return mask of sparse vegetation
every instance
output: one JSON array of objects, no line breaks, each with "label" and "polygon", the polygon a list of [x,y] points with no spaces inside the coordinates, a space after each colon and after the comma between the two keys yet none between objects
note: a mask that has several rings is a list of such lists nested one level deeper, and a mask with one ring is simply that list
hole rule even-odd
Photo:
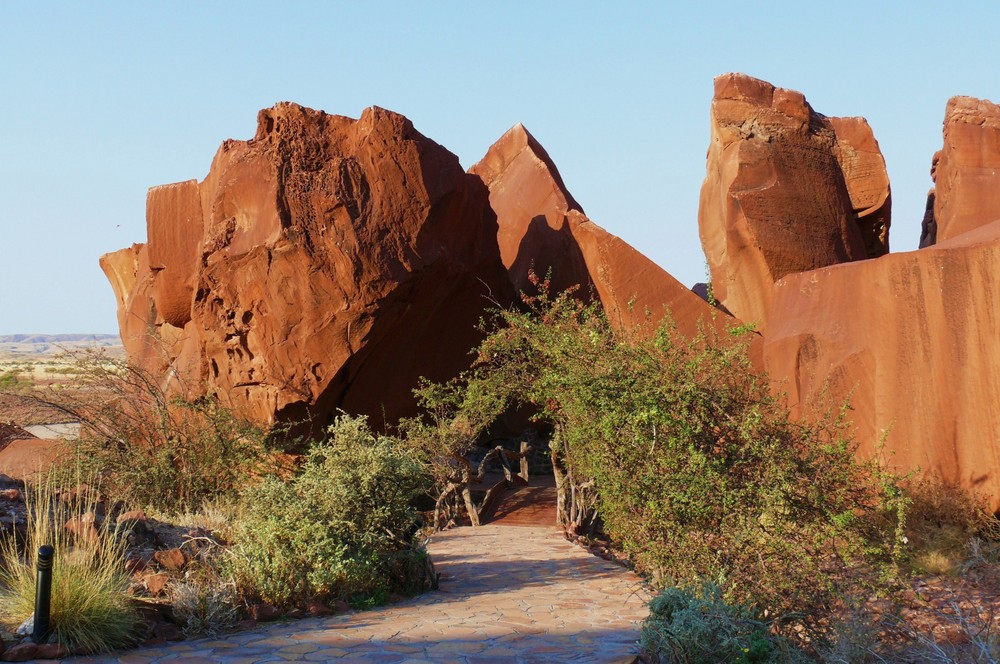
[{"label": "sparse vegetation", "polygon": [[19,397],[40,402],[63,413],[67,419],[83,423],[74,464],[82,460],[89,472],[104,476],[103,490],[111,499],[173,512],[196,509],[203,501],[235,496],[249,478],[274,468],[274,457],[269,448],[269,433],[209,396],[192,400],[168,394],[157,379],[136,365],[109,358],[97,351],[73,356],[74,388],[22,392]]},{"label": "sparse vegetation", "polygon": [[215,636],[232,627],[240,619],[241,607],[234,581],[223,579],[213,567],[203,566],[188,573],[185,579],[170,584],[168,596],[174,617],[180,624],[185,634],[189,636],[209,635]]},{"label": "sparse vegetation", "polygon": [[[74,492],[72,501],[60,497],[68,487],[58,485],[51,476],[36,485],[29,486],[27,494],[28,518],[27,540],[22,548],[13,535],[3,538],[0,545],[0,616],[12,629],[33,614],[35,595],[35,574],[38,548],[43,544],[52,544],[58,553],[54,565],[51,607],[52,630],[58,642],[73,651],[100,652],[128,646],[136,642],[137,612],[128,594],[129,580],[125,570],[125,542],[104,522],[96,523],[97,491],[82,485]],[[65,527],[67,523],[76,523],[75,533]]]}]

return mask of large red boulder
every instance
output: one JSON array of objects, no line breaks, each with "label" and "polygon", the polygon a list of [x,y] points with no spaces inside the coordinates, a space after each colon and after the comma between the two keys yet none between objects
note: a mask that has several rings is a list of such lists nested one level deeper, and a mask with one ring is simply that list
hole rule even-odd
[{"label": "large red boulder", "polygon": [[993,508],[1000,508],[1000,448],[996,444],[1000,423],[1000,344],[995,343],[1000,321],[1000,221],[928,248],[786,276],[773,286],[773,305],[765,342],[765,360],[770,375],[789,396],[789,402],[800,415],[817,408],[836,407],[849,397],[853,409],[850,414],[863,454],[873,455],[884,437],[884,459],[905,470],[918,469],[938,473],[946,480],[993,495]]},{"label": "large red boulder", "polygon": [[932,170],[935,188],[930,206],[933,210],[933,218],[928,221],[937,227],[934,233],[925,231],[921,246],[948,239],[1000,219],[1000,106],[989,101],[957,95],[948,101],[943,128],[944,140],[943,149],[934,155]]},{"label": "large red boulder", "polygon": [[666,314],[670,315],[682,333],[695,335],[701,322],[720,331],[739,322],[711,306],[638,251],[590,220],[566,188],[556,167],[545,150],[523,126],[518,124],[505,133],[469,171],[481,178],[489,189],[490,204],[497,217],[500,254],[512,283],[518,291],[530,291],[529,272],[542,276],[551,271],[552,287],[559,291],[571,286],[580,286],[585,297],[593,290],[614,325],[625,329],[657,322]]},{"label": "large red boulder", "polygon": [[711,108],[711,139],[707,161],[707,174],[701,192],[699,228],[712,279],[713,294],[733,315],[766,329],[772,283],[786,275],[835,264],[882,255],[888,251],[889,185],[880,151],[867,123],[860,119],[831,119],[814,112],[803,95],[742,74],[728,74],[715,78],[715,92]]},{"label": "large red boulder", "polygon": [[405,117],[379,108],[369,108],[356,120],[284,103],[260,112],[254,139],[223,142],[205,179],[152,188],[147,201],[147,243],[104,256],[101,263],[118,296],[121,333],[130,358],[160,377],[166,386],[193,395],[212,392],[255,419],[265,422],[319,416],[320,422],[337,408],[371,415],[376,426],[413,410],[412,390],[421,376],[445,380],[469,364],[469,350],[479,341],[476,323],[494,299],[506,304],[511,297],[496,245],[496,224],[481,180],[463,172],[455,156],[419,133]]}]

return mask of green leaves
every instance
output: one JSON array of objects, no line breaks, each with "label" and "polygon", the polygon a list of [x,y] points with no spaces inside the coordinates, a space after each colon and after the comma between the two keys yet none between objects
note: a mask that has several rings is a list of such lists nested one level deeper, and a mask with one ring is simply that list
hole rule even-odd
[{"label": "green leaves", "polygon": [[[857,461],[842,418],[824,418],[815,423],[793,421],[748,358],[746,329],[722,338],[707,330],[693,339],[682,338],[669,320],[658,327],[625,331],[612,328],[596,301],[586,304],[571,293],[550,294],[547,281],[537,280],[538,294],[524,298],[525,308],[499,312],[499,327],[482,342],[473,369],[449,386],[425,389],[429,413],[447,411],[446,426],[438,428],[440,449],[465,454],[478,434],[508,404],[534,404],[560,435],[557,453],[571,487],[597,486],[597,507],[605,528],[637,565],[657,578],[727,578],[723,591],[734,601],[769,608],[772,613],[821,607],[830,600],[831,588],[848,589],[856,580],[845,569],[880,569],[889,564],[901,512],[889,505],[895,480],[874,465]],[[462,422],[464,438],[455,433]]]}]

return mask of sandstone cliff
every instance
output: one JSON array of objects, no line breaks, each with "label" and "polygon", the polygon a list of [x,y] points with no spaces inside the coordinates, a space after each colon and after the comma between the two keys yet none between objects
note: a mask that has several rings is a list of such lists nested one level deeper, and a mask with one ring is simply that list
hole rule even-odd
[{"label": "sandstone cliff", "polygon": [[250,141],[225,141],[216,155],[206,179],[151,188],[147,204],[148,243],[104,256],[101,263],[118,295],[121,332],[129,357],[162,378],[169,388],[195,394],[212,392],[259,421],[290,420],[331,413],[335,407],[371,415],[377,425],[413,410],[412,390],[419,376],[447,379],[469,364],[468,352],[479,340],[474,326],[487,307],[509,302],[512,296],[496,246],[496,223],[480,180],[463,172],[455,156],[418,132],[405,117],[374,107],[355,120],[284,103],[259,113],[257,135]]},{"label": "sandstone cliff", "polygon": [[497,217],[500,254],[512,284],[520,291],[530,290],[528,276],[530,269],[542,277],[551,270],[553,288],[558,291],[579,284],[585,297],[592,288],[613,324],[624,329],[646,324],[651,329],[667,314],[683,334],[695,335],[702,323],[721,331],[740,322],[715,309],[642,254],[589,219],[566,188],[556,167],[545,150],[522,125],[516,125],[502,136],[470,171],[480,177],[489,189],[490,204]]},{"label": "sandstone cliff", "polygon": [[813,111],[803,95],[742,74],[726,74],[715,79],[715,92],[711,108],[711,137],[699,213],[699,227],[716,297],[733,314],[766,330],[772,284],[782,276],[887,253],[890,217],[889,183],[881,153],[868,124],[861,118],[827,118]]},{"label": "sandstone cliff", "polygon": [[927,249],[789,275],[774,284],[772,313],[765,342],[766,365],[773,380],[789,394],[790,404],[800,415],[815,407],[838,406],[849,396],[853,409],[850,414],[863,454],[872,455],[884,433],[886,461],[906,470],[919,469],[937,472],[946,480],[992,494],[994,507],[1000,507],[1000,411],[995,407],[1000,394],[1000,347],[995,340],[1000,324],[1000,225],[999,221]]},{"label": "sandstone cliff", "polygon": [[1000,218],[1000,106],[987,101],[969,97],[957,96],[948,101],[943,127],[944,142],[942,150],[935,154],[932,163],[932,177],[936,185],[927,207],[933,210],[933,216],[924,220],[925,230],[921,239],[921,247],[957,236]]}]

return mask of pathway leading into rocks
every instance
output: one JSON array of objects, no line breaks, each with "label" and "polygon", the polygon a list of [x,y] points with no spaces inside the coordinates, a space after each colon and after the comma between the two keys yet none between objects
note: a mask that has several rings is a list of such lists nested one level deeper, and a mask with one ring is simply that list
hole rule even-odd
[{"label": "pathway leading into rocks", "polygon": [[555,527],[486,525],[479,528],[462,527],[435,535],[429,546],[440,579],[440,589],[381,609],[272,625],[219,638],[185,641],[162,647],[136,650],[118,656],[67,659],[67,664],[118,662],[122,664],[158,664],[162,662],[247,663],[289,661],[325,662],[493,664],[520,662],[568,662],[623,663],[635,661],[641,621],[646,617],[648,596],[637,576],[566,541]]}]

